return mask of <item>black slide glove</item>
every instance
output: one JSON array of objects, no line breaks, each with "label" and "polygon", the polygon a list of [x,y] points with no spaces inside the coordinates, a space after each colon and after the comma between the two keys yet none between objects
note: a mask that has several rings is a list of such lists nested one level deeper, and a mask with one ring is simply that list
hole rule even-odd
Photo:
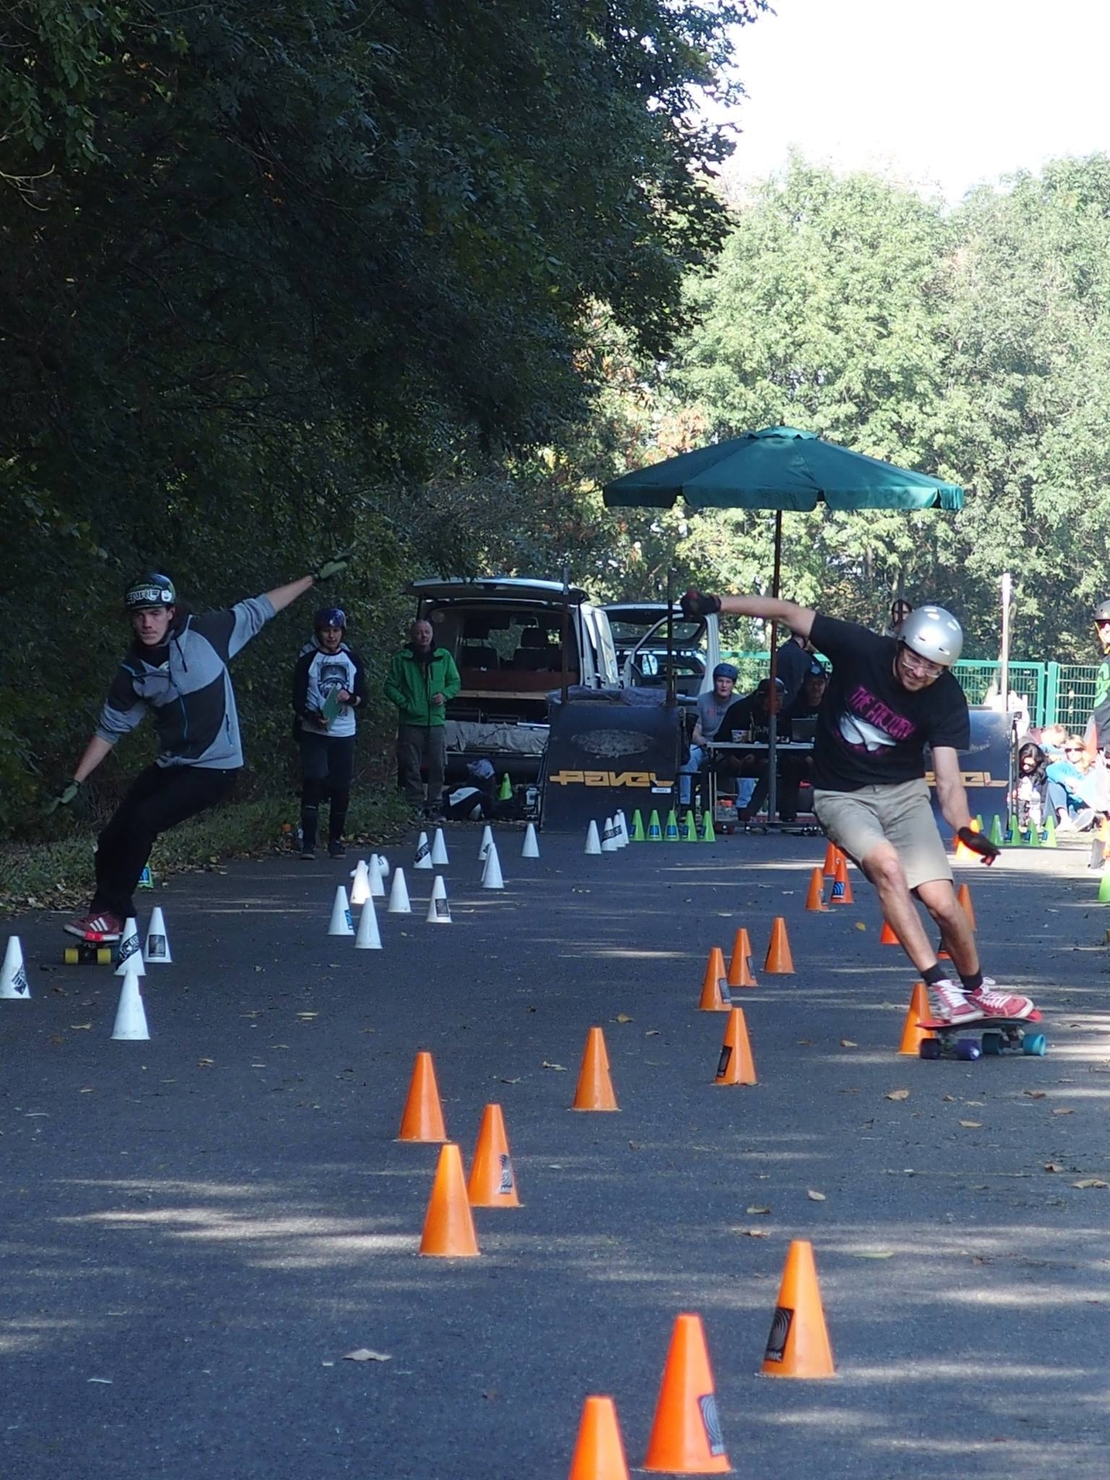
[{"label": "black slide glove", "polygon": [[968,827],[961,827],[956,834],[957,838],[967,848],[979,855],[982,862],[989,866],[999,856],[1001,849],[982,834]]},{"label": "black slide glove", "polygon": [[336,553],[333,557],[323,563],[313,574],[313,578],[316,583],[325,582],[343,574],[347,571],[353,551],[348,549]]},{"label": "black slide glove", "polygon": [[43,815],[50,816],[61,806],[69,806],[77,797],[80,790],[80,783],[72,778],[57,794],[47,799],[43,804],[42,809]]},{"label": "black slide glove", "polygon": [[680,604],[683,614],[689,618],[700,617],[719,612],[721,608],[721,599],[716,596],[703,594],[694,588],[690,588],[686,591],[681,599]]}]

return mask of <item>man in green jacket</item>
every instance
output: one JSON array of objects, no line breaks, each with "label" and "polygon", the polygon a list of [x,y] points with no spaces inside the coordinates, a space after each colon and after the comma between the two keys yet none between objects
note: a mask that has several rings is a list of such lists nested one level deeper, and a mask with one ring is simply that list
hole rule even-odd
[{"label": "man in green jacket", "polygon": [[426,807],[420,767],[426,763],[428,780],[426,812],[431,821],[441,816],[445,761],[445,722],[447,701],[457,694],[462,684],[454,659],[446,649],[434,647],[432,624],[419,618],[410,627],[410,643],[392,658],[383,693],[399,710],[397,753],[400,784],[409,803],[416,808]]}]

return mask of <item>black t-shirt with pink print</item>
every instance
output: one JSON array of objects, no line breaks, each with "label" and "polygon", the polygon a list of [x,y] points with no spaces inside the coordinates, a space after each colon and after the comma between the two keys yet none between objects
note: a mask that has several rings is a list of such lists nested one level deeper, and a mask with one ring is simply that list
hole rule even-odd
[{"label": "black t-shirt with pink print", "polygon": [[925,746],[966,749],[970,742],[970,723],[966,697],[952,673],[946,672],[917,693],[906,690],[894,677],[893,666],[898,644],[896,639],[880,636],[859,625],[816,614],[811,635],[814,646],[831,660],[833,669],[828,692],[819,712],[814,755],[813,785],[817,789],[846,792],[870,785],[894,785],[925,776]]}]

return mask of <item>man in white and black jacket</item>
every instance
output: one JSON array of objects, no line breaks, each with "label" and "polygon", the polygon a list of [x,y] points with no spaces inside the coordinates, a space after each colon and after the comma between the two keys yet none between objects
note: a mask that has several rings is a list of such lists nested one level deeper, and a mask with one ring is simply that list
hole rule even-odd
[{"label": "man in white and black jacket", "polygon": [[355,711],[366,699],[365,669],[361,660],[346,642],[346,615],[340,607],[328,607],[315,613],[313,640],[302,649],[293,672],[293,702],[302,773],[301,859],[314,860],[317,840],[319,806],[329,799],[329,857],[343,857],[342,838],[347,814],[353,769],[356,724]]}]

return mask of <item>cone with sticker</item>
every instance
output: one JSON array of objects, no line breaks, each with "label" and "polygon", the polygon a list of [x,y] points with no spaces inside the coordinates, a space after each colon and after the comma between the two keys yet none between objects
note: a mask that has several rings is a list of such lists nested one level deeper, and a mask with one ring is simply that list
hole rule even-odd
[{"label": "cone with sticker", "polygon": [[1034,819],[1031,819],[1026,839],[1025,840],[1026,846],[1036,847],[1040,847],[1042,844],[1041,834],[1039,826]]},{"label": "cone with sticker", "polygon": [[750,941],[747,929],[742,927],[736,930],[727,976],[727,981],[730,988],[753,987],[757,985],[753,967]]},{"label": "cone with sticker", "polygon": [[836,905],[848,905],[854,902],[852,889],[848,875],[847,860],[843,853],[838,851],[834,880],[829,903]]},{"label": "cone with sticker", "polygon": [[618,830],[617,842],[620,849],[629,846],[630,840],[627,821],[623,809],[619,809],[614,819]]},{"label": "cone with sticker", "polygon": [[589,822],[584,850],[584,854],[592,856],[600,855],[602,851],[601,842],[596,821],[592,818]]},{"label": "cone with sticker", "polygon": [[835,879],[837,858],[839,854],[839,848],[829,839],[826,848],[823,869],[823,876],[827,879]]},{"label": "cone with sticker", "polygon": [[898,1053],[902,1055],[918,1057],[920,1043],[935,1036],[932,1030],[921,1028],[920,1023],[930,1020],[931,1014],[926,985],[921,981],[917,981],[913,987],[910,1004],[905,1017],[900,1047]]},{"label": "cone with sticker", "polygon": [[890,945],[899,946],[900,942],[898,936],[889,923],[884,918],[879,940],[879,945]]},{"label": "cone with sticker", "polygon": [[143,960],[149,964],[172,964],[172,957],[162,909],[158,906],[154,906],[143,949]]},{"label": "cone with sticker", "polygon": [[695,814],[692,810],[686,813],[681,826],[681,840],[690,843],[699,843]]},{"label": "cone with sticker", "polygon": [[975,915],[969,886],[964,882],[957,890],[957,901],[963,909],[970,925],[973,930],[977,928]]},{"label": "cone with sticker", "polygon": [[645,1471],[677,1474],[722,1474],[731,1470],[718,1417],[712,1373],[700,1316],[685,1312],[676,1318],[644,1464]]},{"label": "cone with sticker", "polygon": [[790,1245],[778,1296],[777,1305],[761,1369],[764,1375],[805,1379],[834,1378],[835,1372],[811,1242],[797,1239]]},{"label": "cone with sticker", "polygon": [[139,975],[136,968],[137,956],[131,956],[127,962],[111,1038],[117,1041],[147,1041],[150,1037],[140,988]]},{"label": "cone with sticker", "polygon": [[608,1056],[602,1027],[592,1027],[589,1032],[573,1103],[571,1109],[580,1111],[614,1112],[619,1110],[610,1076]]},{"label": "cone with sticker", "polygon": [[378,855],[372,854],[367,867],[367,873],[370,896],[378,898],[384,898],[386,894],[383,876],[381,872],[380,861]]},{"label": "cone with sticker", "polygon": [[630,1480],[626,1457],[613,1399],[609,1396],[593,1395],[585,1399],[578,1436],[568,1480]]},{"label": "cone with sticker", "polygon": [[426,1214],[419,1251],[422,1257],[477,1257],[480,1252],[467,1193],[460,1150],[457,1144],[448,1142],[441,1147],[434,1183]]},{"label": "cone with sticker", "polygon": [[711,812],[706,811],[703,818],[702,841],[706,843],[716,843],[716,835],[713,823],[713,818]]},{"label": "cone with sticker", "polygon": [[419,1051],[416,1056],[397,1140],[405,1142],[443,1142],[448,1140],[432,1055],[427,1051]]},{"label": "cone with sticker", "polygon": [[335,892],[328,931],[328,936],[346,936],[355,934],[347,893],[343,885],[338,885]]},{"label": "cone with sticker", "polygon": [[820,867],[816,867],[812,870],[810,883],[805,904],[806,911],[825,912],[826,907],[823,901],[823,888],[824,878]]},{"label": "cone with sticker", "polygon": [[601,852],[606,853],[612,853],[618,851],[617,830],[612,817],[606,817],[601,832]]},{"label": "cone with sticker", "polygon": [[1054,814],[1050,808],[1045,822],[1043,843],[1045,847],[1058,848],[1058,844],[1056,832],[1056,820]]},{"label": "cone with sticker", "polygon": [[633,813],[630,840],[633,843],[642,842],[646,841],[643,822],[641,813],[639,809],[635,809]]},{"label": "cone with sticker", "polygon": [[1017,814],[1010,814],[1008,820],[1006,838],[1006,842],[1012,846],[1015,846],[1021,843],[1021,834],[1019,820]]},{"label": "cone with sticker", "polygon": [[501,1106],[492,1103],[485,1106],[467,1187],[469,1201],[472,1207],[519,1207],[520,1203]]},{"label": "cone with sticker", "polygon": [[484,889],[497,890],[505,889],[497,848],[495,844],[490,848],[483,871],[481,883]]},{"label": "cone with sticker", "polygon": [[521,858],[539,858],[540,854],[538,846],[538,840],[534,823],[528,822],[521,853]]},{"label": "cone with sticker", "polygon": [[447,898],[444,880],[441,875],[436,875],[426,917],[426,922],[434,924],[452,924],[449,902]]},{"label": "cone with sticker", "polygon": [[136,917],[127,917],[118,947],[118,962],[114,974],[123,976],[129,968],[128,964],[133,956],[136,962],[135,970],[137,975],[142,976],[146,974],[143,962],[140,940]]},{"label": "cone with sticker", "polygon": [[379,950],[383,948],[376,913],[376,909],[373,897],[368,895],[361,908],[355,942],[355,949],[370,949]]},{"label": "cone with sticker", "polygon": [[662,842],[662,831],[658,811],[653,809],[650,814],[647,833],[647,842]]},{"label": "cone with sticker", "polygon": [[0,975],[0,999],[21,1000],[30,1000],[29,982],[26,972],[20,940],[17,935],[11,935],[8,940]]},{"label": "cone with sticker", "polygon": [[757,1079],[744,1013],[742,1009],[734,1006],[730,1010],[717,1067],[714,1083],[718,1085],[756,1085]]},{"label": "cone with sticker", "polygon": [[397,867],[394,872],[393,880],[391,884],[387,909],[387,913],[393,913],[406,914],[411,913],[411,904],[408,893],[404,872],[401,867]]},{"label": "cone with sticker", "polygon": [[449,858],[443,827],[436,827],[431,850],[431,862],[434,867],[446,867],[449,863]]},{"label": "cone with sticker", "polygon": [[774,917],[764,969],[768,974],[794,974],[794,966],[784,917]]},{"label": "cone with sticker", "polygon": [[371,895],[368,867],[366,861],[360,859],[352,873],[352,884],[350,892],[349,901],[352,907],[361,907]]},{"label": "cone with sticker", "polygon": [[494,841],[491,825],[487,824],[483,827],[478,854],[479,861],[484,863],[490,849],[493,845]]},{"label": "cone with sticker", "polygon": [[664,841],[669,842],[679,842],[679,836],[677,819],[675,810],[671,809],[668,814],[664,832]]},{"label": "cone with sticker", "polygon": [[421,831],[419,835],[412,868],[420,870],[431,870],[433,866],[431,858],[431,846],[426,831]]},{"label": "cone with sticker", "polygon": [[[954,841],[955,858],[956,862],[978,862],[978,855],[957,837]],[[976,819],[971,819],[969,826],[970,831],[977,832],[981,830]]]},{"label": "cone with sticker", "polygon": [[729,1011],[731,1007],[731,996],[721,947],[714,946],[710,951],[704,975],[699,1010],[706,1011]]}]

